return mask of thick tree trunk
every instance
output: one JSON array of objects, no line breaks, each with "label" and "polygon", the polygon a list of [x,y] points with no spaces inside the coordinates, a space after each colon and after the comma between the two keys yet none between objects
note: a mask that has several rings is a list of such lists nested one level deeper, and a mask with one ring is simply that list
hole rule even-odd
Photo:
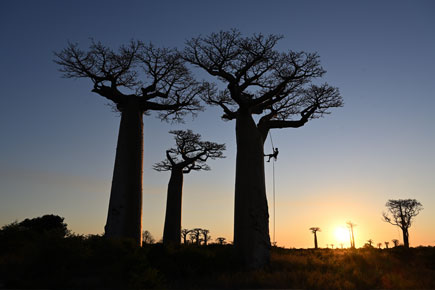
[{"label": "thick tree trunk", "polygon": [[167,202],[165,220],[163,238],[163,244],[168,245],[170,244],[175,245],[180,245],[181,234],[182,202],[182,197],[183,175],[182,168],[174,167],[171,171],[171,176],[168,184],[167,197]]},{"label": "thick tree trunk", "polygon": [[269,263],[270,255],[269,218],[265,184],[263,145],[264,141],[253,119],[250,115],[239,115],[236,120],[236,138],[237,148],[236,167],[234,229],[234,245],[241,261],[246,267],[253,268],[259,268]]},{"label": "thick tree trunk", "polygon": [[316,232],[314,232],[314,237],[315,249],[318,249],[318,244],[317,239]]},{"label": "thick tree trunk", "polygon": [[131,97],[126,105],[122,108],[120,125],[112,184],[107,221],[105,228],[105,235],[108,237],[114,237],[133,238],[140,246],[142,237],[141,233],[142,211],[142,186],[143,164],[143,112],[140,108],[136,98]]},{"label": "thick tree trunk", "polygon": [[403,238],[404,246],[405,248],[409,248],[409,235],[407,227],[406,229],[402,229],[403,233]]}]

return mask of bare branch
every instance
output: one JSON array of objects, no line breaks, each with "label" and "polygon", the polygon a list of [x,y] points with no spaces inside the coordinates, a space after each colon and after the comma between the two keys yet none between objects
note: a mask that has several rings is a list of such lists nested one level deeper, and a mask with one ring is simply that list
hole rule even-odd
[{"label": "bare branch", "polygon": [[207,141],[201,141],[201,137],[199,134],[195,134],[190,130],[175,130],[169,132],[174,135],[176,143],[176,147],[168,150],[166,160],[155,164],[153,168],[158,171],[163,171],[170,170],[175,167],[181,168],[185,174],[193,170],[195,171],[204,170],[210,170],[210,167],[205,163],[209,159],[225,158],[223,152],[225,149],[225,145]]}]

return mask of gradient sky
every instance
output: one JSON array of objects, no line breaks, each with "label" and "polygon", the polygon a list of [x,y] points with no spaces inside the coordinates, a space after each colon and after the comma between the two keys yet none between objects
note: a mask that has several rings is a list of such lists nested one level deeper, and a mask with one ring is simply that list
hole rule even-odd
[{"label": "gradient sky", "polygon": [[[158,45],[182,48],[186,39],[236,27],[245,35],[259,32],[281,34],[285,37],[278,45],[279,50],[317,51],[327,72],[322,80],[340,88],[345,104],[322,119],[313,120],[301,128],[272,131],[274,145],[280,149],[279,160],[275,163],[276,185],[276,238],[278,245],[288,247],[313,247],[313,238],[308,227],[320,226],[319,245],[344,243],[334,233],[349,220],[355,223],[356,246],[360,247],[370,238],[377,243],[402,238],[398,228],[382,222],[381,215],[387,199],[415,198],[425,206],[410,230],[410,246],[435,245],[435,129],[435,53],[435,1],[201,1],[0,1],[0,97],[0,226],[16,220],[52,213],[63,216],[72,231],[81,234],[102,234],[106,218],[120,115],[112,111],[107,100],[91,92],[91,81],[64,79],[53,62],[53,51],[59,51],[70,41],[87,48],[90,36],[113,48],[132,39],[138,39]],[[192,129],[208,140],[227,144],[226,159],[209,162],[212,171],[191,173],[185,177],[183,197],[183,228],[201,227],[209,229],[213,238],[222,236],[232,241],[234,200],[235,140],[234,122],[222,122],[218,108],[209,108],[195,119],[187,116],[185,124],[167,124],[151,116],[145,117],[145,142],[143,228],[149,230],[157,240],[162,236],[169,173],[161,173],[151,170],[152,164],[164,159],[164,150],[174,145],[168,131],[172,129]],[[266,162],[266,172],[269,206],[272,207],[272,164]],[[268,139],[265,151],[272,150]]]}]

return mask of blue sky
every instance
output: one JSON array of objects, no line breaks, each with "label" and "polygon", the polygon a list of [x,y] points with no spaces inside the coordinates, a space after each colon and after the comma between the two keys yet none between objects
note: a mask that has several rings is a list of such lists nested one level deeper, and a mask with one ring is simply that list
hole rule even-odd
[{"label": "blue sky", "polygon": [[[395,228],[382,222],[380,216],[388,198],[415,198],[423,203],[424,209],[411,229],[411,245],[435,245],[434,214],[435,134],[434,129],[435,85],[433,69],[435,65],[434,1],[237,1],[115,1],[1,1],[0,6],[0,80],[1,84],[0,133],[0,225],[48,213],[63,215],[71,229],[78,233],[102,233],[106,218],[120,114],[113,112],[105,99],[92,93],[90,81],[63,79],[53,61],[53,52],[63,49],[69,40],[87,48],[91,37],[115,48],[133,38],[163,46],[183,48],[185,39],[235,27],[246,35],[258,32],[280,34],[286,37],[277,45],[279,50],[318,51],[327,74],[319,82],[327,82],[339,88],[346,104],[324,118],[312,121],[302,128],[272,131],[273,141],[281,151],[276,165],[276,233],[278,244],[288,247],[309,247],[313,241],[307,228],[318,225],[324,230],[318,238],[325,244],[334,242],[334,229],[351,220],[357,224],[357,246],[371,237],[376,242],[399,237]],[[227,159],[209,162],[213,171],[188,174],[185,179],[183,206],[183,226],[209,228],[213,238],[223,236],[232,239],[235,150],[234,123],[221,121],[218,108],[208,108],[195,119],[187,117],[185,124],[166,124],[151,116],[145,117],[144,208],[143,226],[159,239],[162,235],[168,174],[155,172],[151,168],[152,164],[164,158],[164,150],[173,145],[169,130],[190,128],[208,140],[227,143]],[[271,166],[267,163],[268,195],[271,195]]]}]

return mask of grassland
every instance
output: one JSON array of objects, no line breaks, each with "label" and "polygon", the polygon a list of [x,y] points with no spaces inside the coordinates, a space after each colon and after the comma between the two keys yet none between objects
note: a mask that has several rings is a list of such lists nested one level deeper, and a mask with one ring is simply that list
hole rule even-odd
[{"label": "grassland", "polygon": [[137,247],[128,240],[109,241],[99,236],[71,236],[63,237],[50,234],[20,233],[0,234],[0,288],[93,288],[142,289],[157,288],[218,289],[225,288],[326,289],[435,289],[435,247],[424,247],[405,249],[400,247],[384,250],[370,248],[353,250],[347,249],[292,249],[272,248],[271,263],[267,268],[260,270],[243,270],[237,266],[232,246],[224,245],[195,246],[191,245],[168,249],[159,244]]}]

